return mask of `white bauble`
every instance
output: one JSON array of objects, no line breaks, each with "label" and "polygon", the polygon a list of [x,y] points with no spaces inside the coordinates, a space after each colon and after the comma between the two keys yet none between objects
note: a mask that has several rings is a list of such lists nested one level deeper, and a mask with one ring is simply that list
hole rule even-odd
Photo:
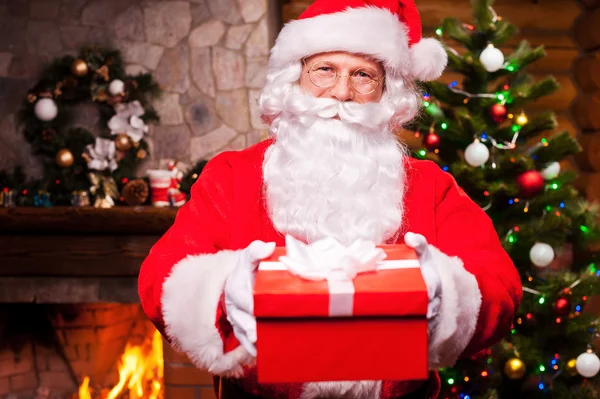
[{"label": "white bauble", "polygon": [[494,72],[502,68],[505,60],[502,52],[491,44],[485,49],[484,49],[480,55],[480,61],[484,67],[488,72]]},{"label": "white bauble", "polygon": [[578,373],[582,376],[586,378],[591,378],[597,375],[600,370],[600,359],[593,351],[589,350],[587,352],[583,353],[577,357],[576,362],[576,369]]},{"label": "white bauble", "polygon": [[465,161],[471,166],[476,167],[484,165],[488,160],[490,155],[489,150],[486,145],[482,143],[478,140],[476,140],[468,146],[465,150],[464,157],[465,155]]},{"label": "white bauble", "polygon": [[124,82],[118,79],[114,79],[116,80],[111,81],[108,88],[110,94],[113,95],[118,95],[124,92],[125,88],[125,86]]},{"label": "white bauble", "polygon": [[47,122],[52,120],[57,117],[58,112],[58,108],[56,104],[53,99],[49,98],[43,98],[38,100],[34,107],[34,111],[35,115],[39,120]]},{"label": "white bauble", "polygon": [[553,162],[543,169],[541,172],[542,175],[545,180],[551,180],[555,178],[559,175],[561,169],[560,164],[559,162]]},{"label": "white bauble", "polygon": [[530,254],[530,259],[533,264],[539,267],[546,267],[554,260],[555,254],[553,248],[549,244],[538,242],[531,247]]}]

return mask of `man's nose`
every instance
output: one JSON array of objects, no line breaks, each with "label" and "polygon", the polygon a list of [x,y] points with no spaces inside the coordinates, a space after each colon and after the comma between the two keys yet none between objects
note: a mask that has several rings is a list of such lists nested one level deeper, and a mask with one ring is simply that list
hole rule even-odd
[{"label": "man's nose", "polygon": [[351,101],[353,98],[354,91],[351,85],[350,78],[347,76],[338,76],[334,84],[329,91],[330,96],[340,102]]}]

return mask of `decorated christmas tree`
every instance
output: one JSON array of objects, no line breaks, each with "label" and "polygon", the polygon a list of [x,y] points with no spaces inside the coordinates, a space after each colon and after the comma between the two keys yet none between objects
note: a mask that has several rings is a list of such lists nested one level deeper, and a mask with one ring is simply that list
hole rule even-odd
[{"label": "decorated christmas tree", "polygon": [[442,398],[501,398],[506,399],[529,398],[598,398],[597,384],[600,360],[593,350],[598,335],[598,317],[585,308],[591,297],[599,291],[596,253],[593,245],[598,237],[596,208],[585,201],[573,186],[577,174],[568,170],[569,158],[581,149],[577,141],[568,131],[556,132],[557,122],[552,112],[528,113],[528,105],[558,90],[557,81],[552,76],[536,82],[527,72],[527,67],[545,56],[544,47],[533,48],[524,40],[508,55],[498,49],[516,34],[518,29],[493,11],[493,0],[472,0],[473,22],[465,23],[454,18],[446,18],[436,32],[448,50],[449,71],[462,75],[460,80],[447,84],[438,81],[423,86],[425,114],[408,129],[423,139],[423,148],[417,149],[413,156],[433,160],[454,177],[465,192],[484,209],[494,222],[498,234],[521,275],[524,289],[523,301],[515,317],[512,331],[498,345],[441,371],[443,386]]}]

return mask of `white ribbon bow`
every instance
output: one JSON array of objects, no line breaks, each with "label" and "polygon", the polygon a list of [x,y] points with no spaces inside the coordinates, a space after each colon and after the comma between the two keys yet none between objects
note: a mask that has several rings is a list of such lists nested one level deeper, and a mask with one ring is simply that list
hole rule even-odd
[{"label": "white ribbon bow", "polygon": [[88,168],[94,170],[102,171],[109,168],[111,172],[117,169],[118,165],[115,158],[116,154],[115,142],[112,140],[100,138],[96,138],[95,143],[85,146],[88,152],[90,157],[87,163]]},{"label": "white ribbon bow", "polygon": [[116,114],[108,121],[108,126],[112,134],[126,134],[135,142],[139,142],[144,136],[144,135],[149,129],[145,122],[140,118],[145,112],[140,102],[136,100],[132,102],[123,104],[123,103],[116,105],[115,108]]},{"label": "white ribbon bow", "polygon": [[280,262],[285,265],[291,273],[305,279],[315,281],[323,280],[334,281],[351,281],[360,273],[372,271],[376,271],[379,262],[386,258],[386,253],[372,242],[364,240],[356,240],[351,245],[346,247],[333,238],[326,238],[310,244],[305,244],[291,236],[286,235],[286,255],[279,258]]}]

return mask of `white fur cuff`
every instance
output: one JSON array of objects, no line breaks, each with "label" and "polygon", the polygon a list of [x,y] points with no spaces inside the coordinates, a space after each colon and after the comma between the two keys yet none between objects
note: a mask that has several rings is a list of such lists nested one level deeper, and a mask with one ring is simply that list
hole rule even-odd
[{"label": "white fur cuff", "polygon": [[430,333],[429,352],[429,366],[431,370],[452,366],[468,345],[475,331],[481,304],[481,295],[476,277],[463,268],[463,263],[459,258],[447,256],[433,246],[429,246],[432,256],[432,263],[440,276],[442,288],[441,302],[439,314],[431,321],[435,326]]},{"label": "white fur cuff", "polygon": [[195,365],[216,375],[235,376],[241,376],[243,372],[243,365],[253,361],[251,356],[241,345],[228,353],[223,353],[223,342],[216,324],[217,311],[221,295],[227,278],[234,269],[239,255],[237,251],[221,251],[215,254],[189,256],[177,263],[173,268],[170,275],[163,284],[162,305],[163,317],[166,327],[166,333],[175,347],[186,354]]}]

